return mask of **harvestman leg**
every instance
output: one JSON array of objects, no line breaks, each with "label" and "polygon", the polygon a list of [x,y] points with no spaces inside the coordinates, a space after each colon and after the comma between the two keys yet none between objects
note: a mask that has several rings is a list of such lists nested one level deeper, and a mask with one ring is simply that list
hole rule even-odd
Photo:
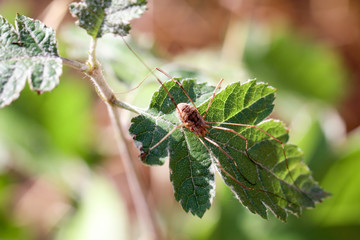
[{"label": "harvestman leg", "polygon": [[177,129],[185,126],[185,124],[182,124],[175,126],[172,130],[167,133],[160,141],[150,148],[149,149],[148,151],[151,151],[158,146],[167,138]]},{"label": "harvestman leg", "polygon": [[[124,92],[125,93],[134,90],[140,86],[149,76],[151,73],[163,87],[166,91],[168,93],[167,89],[164,86],[162,82],[154,73],[155,69],[156,70],[162,73],[180,86],[183,91],[195,108],[197,109],[197,108],[194,103],[185,90],[181,84],[167,73],[161,69],[157,67],[151,70],[151,69],[142,59],[131,47],[124,38],[125,37],[121,37],[123,41],[128,48],[135,56],[150,72],[136,87],[128,91]],[[177,105],[173,98],[172,99],[172,100],[176,107],[177,109]],[[169,95],[171,97],[172,97],[170,93]]]},{"label": "harvestman leg", "polygon": [[122,92],[120,92],[120,94],[124,94],[132,91],[140,87],[143,82],[152,74],[161,85],[167,93],[177,108],[177,104],[174,99],[172,95],[171,95],[166,87],[164,87],[163,82],[153,73],[156,71],[158,71],[166,76],[171,80],[177,84],[182,90],[192,104],[197,110],[197,108],[195,104],[190,97],[180,82],[176,80],[163,70],[159,68],[155,67],[157,68],[152,69],[140,83],[135,87],[129,90]]},{"label": "harvestman leg", "polygon": [[[203,138],[212,144],[216,147],[230,159],[234,162],[236,168],[238,173],[250,184],[252,185],[256,185],[256,183],[254,183],[247,179],[241,172],[234,158],[230,155],[224,150],[219,146],[219,144],[212,140],[206,137]],[[219,161],[218,160],[218,164],[220,164],[221,165]],[[234,178],[233,175],[231,178],[235,179]],[[221,169],[223,169],[222,166]],[[225,169],[224,172],[226,172]]]},{"label": "harvestman leg", "polygon": [[208,105],[206,110],[203,116],[202,116],[205,120],[205,116],[206,116],[209,109],[212,103],[215,96],[216,92],[220,87],[222,82],[223,82],[224,79],[223,78],[221,79],[220,80],[214,90],[211,98]]},{"label": "harvestman leg", "polygon": [[[273,139],[281,145],[282,150],[284,157],[286,167],[290,177],[293,183],[295,183],[295,182],[291,173],[289,169],[287,158],[284,145],[281,141],[269,133],[255,125],[244,124],[236,123],[216,122],[205,122],[208,124],[216,124],[229,125],[246,127],[253,128],[258,130],[269,136],[269,137]],[[218,129],[222,129],[222,130],[231,132],[242,138],[246,143],[245,144],[245,149],[246,153],[251,161],[260,166],[261,166],[258,162],[251,158],[249,154],[248,153],[248,140],[243,136],[232,129],[224,128],[225,127],[212,126],[212,128]]]}]

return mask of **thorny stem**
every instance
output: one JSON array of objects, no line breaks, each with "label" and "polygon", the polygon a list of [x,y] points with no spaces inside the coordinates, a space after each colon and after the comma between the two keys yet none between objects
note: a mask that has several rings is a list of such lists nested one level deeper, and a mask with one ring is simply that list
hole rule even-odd
[{"label": "thorny stem", "polygon": [[89,61],[85,64],[64,58],[62,58],[63,63],[71,67],[84,72],[89,77],[95,88],[99,96],[105,103],[107,107],[111,121],[113,126],[118,147],[122,155],[122,158],[128,183],[138,220],[146,231],[148,239],[164,239],[160,230],[156,222],[155,217],[146,199],[144,191],[141,187],[140,182],[136,173],[134,164],[131,160],[131,147],[127,145],[126,137],[121,125],[121,120],[119,112],[119,107],[133,112],[139,114],[138,109],[117,99],[105,80],[100,65],[97,61],[95,56],[96,38],[91,45],[91,49],[89,52]]},{"label": "thorny stem", "polygon": [[155,222],[155,218],[146,200],[145,194],[142,189],[137,175],[135,171],[135,166],[131,159],[131,151],[129,146],[124,147],[125,138],[125,134],[122,130],[119,111],[118,107],[126,109],[135,113],[138,113],[137,109],[127,104],[122,102],[117,99],[105,80],[99,64],[97,61],[95,64],[96,67],[86,73],[94,85],[97,92],[100,97],[106,104],[113,127],[115,131],[115,135],[118,147],[122,155],[123,164],[124,166],[128,183],[132,185],[129,187],[135,207],[136,213],[139,221],[143,223],[143,227],[153,235],[153,239],[163,239],[163,238],[159,229]]}]

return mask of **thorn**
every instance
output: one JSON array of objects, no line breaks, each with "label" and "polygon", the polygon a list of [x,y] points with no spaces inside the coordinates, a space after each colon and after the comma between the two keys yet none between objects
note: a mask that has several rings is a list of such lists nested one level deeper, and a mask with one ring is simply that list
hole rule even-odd
[{"label": "thorn", "polygon": [[141,161],[144,162],[145,162],[145,159],[148,154],[147,152],[142,152],[140,155]]},{"label": "thorn", "polygon": [[20,46],[20,47],[24,45],[24,43],[19,41],[20,42],[12,42],[11,44]]}]

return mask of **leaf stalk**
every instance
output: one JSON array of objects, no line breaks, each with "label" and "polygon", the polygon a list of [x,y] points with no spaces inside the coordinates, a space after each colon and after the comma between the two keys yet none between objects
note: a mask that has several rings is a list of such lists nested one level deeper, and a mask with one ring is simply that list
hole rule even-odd
[{"label": "leaf stalk", "polygon": [[64,65],[70,66],[71,67],[77,70],[82,71],[82,72],[87,71],[88,67],[87,65],[77,61],[69,59],[62,57],[60,57]]},{"label": "leaf stalk", "polygon": [[92,70],[98,67],[99,65],[96,58],[96,52],[97,42],[97,38],[92,38],[91,41],[89,51],[89,57],[87,63],[89,66],[90,70]]}]

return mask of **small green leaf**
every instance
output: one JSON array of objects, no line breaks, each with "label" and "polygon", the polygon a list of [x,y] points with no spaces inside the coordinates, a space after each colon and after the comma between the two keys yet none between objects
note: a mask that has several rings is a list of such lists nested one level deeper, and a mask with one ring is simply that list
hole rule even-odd
[{"label": "small green leaf", "polygon": [[[283,123],[277,120],[266,119],[273,110],[274,93],[275,89],[265,84],[252,80],[242,84],[238,82],[229,85],[224,89],[216,94],[205,118],[206,122],[221,122],[222,124],[209,123],[209,125],[222,127],[230,130],[211,128],[205,138],[198,137],[189,130],[183,127],[176,130],[159,145],[150,151],[148,150],[156,144],[170,131],[182,123],[176,115],[175,107],[165,90],[161,87],[153,96],[149,109],[133,119],[130,130],[141,152],[141,157],[143,162],[150,165],[162,165],[166,156],[170,159],[170,178],[173,184],[176,199],[180,202],[185,211],[189,211],[201,217],[211,205],[215,190],[213,167],[214,165],[223,179],[243,205],[253,212],[267,219],[267,209],[271,210],[281,221],[286,221],[288,213],[299,215],[304,208],[314,207],[315,203],[326,197],[327,193],[322,190],[313,179],[309,170],[302,160],[302,153],[298,147],[288,143],[288,133]],[[186,79],[181,82],[184,88],[197,107],[202,116],[205,112],[215,87],[204,84],[196,84],[194,79]],[[163,84],[169,91],[177,103],[189,103],[189,100],[179,86],[171,80]],[[224,123],[246,124],[257,127],[252,127],[229,125]],[[246,142],[240,135],[244,136],[248,142],[246,148]]]},{"label": "small green leaf", "polygon": [[17,14],[15,21],[16,29],[4,18],[0,15],[0,108],[9,104],[18,97],[20,92],[24,87],[26,80],[28,79],[31,89],[39,93],[46,91],[51,91],[59,82],[59,78],[62,72],[62,61],[58,54],[57,49],[55,35],[55,31],[47,27],[42,22]]},{"label": "small green leaf", "polygon": [[99,38],[107,33],[111,33],[115,35],[126,36],[130,30],[130,22],[132,19],[140,17],[146,9],[146,0],[84,0],[78,3],[74,2],[70,4],[70,11],[73,16],[78,18],[76,23],[87,31],[88,34],[94,38]]}]

